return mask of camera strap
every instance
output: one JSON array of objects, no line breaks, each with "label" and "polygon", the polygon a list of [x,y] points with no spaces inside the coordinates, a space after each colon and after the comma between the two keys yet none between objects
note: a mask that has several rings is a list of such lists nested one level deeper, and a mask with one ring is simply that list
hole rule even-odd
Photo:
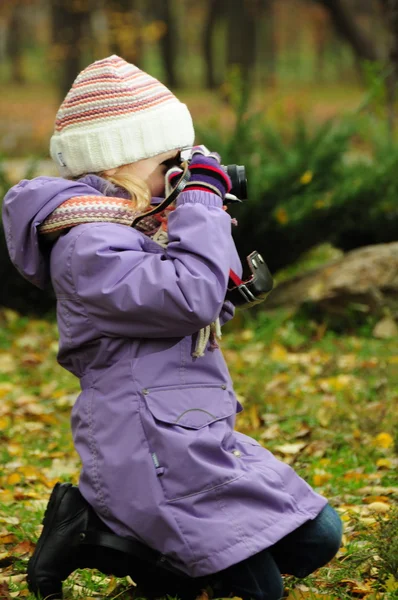
[{"label": "camera strap", "polygon": [[191,179],[191,174],[188,168],[188,162],[184,162],[180,165],[183,169],[181,176],[172,192],[159,204],[155,207],[149,211],[137,216],[131,223],[131,227],[135,227],[141,220],[154,215],[161,212],[167,208],[171,203],[175,201],[177,197],[184,189],[187,183]]},{"label": "camera strap", "polygon": [[273,288],[273,278],[263,258],[257,251],[253,251],[247,258],[248,267],[251,274],[247,279],[243,280],[231,269],[229,273],[229,280],[230,286],[227,291],[226,299],[231,301],[236,306],[248,306],[257,304],[264,301]]}]

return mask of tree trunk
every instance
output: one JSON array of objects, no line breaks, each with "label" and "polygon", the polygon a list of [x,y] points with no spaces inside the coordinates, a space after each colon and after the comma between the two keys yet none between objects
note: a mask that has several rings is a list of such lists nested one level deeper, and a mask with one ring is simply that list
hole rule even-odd
[{"label": "tree trunk", "polygon": [[75,9],[73,3],[68,0],[53,0],[51,4],[52,14],[53,36],[53,42],[58,51],[60,56],[59,63],[59,88],[61,97],[64,98],[76,77],[81,69],[81,57],[85,48],[86,36],[88,37],[90,24],[90,7],[87,5],[82,8]]},{"label": "tree trunk", "polygon": [[277,61],[277,48],[275,32],[276,31],[275,12],[275,0],[266,0],[264,8],[264,18],[266,26],[265,29],[265,33],[263,43],[263,47],[264,61],[266,69],[266,82],[272,86],[276,85]]},{"label": "tree trunk", "polygon": [[24,33],[23,32],[23,24],[21,18],[21,6],[19,2],[15,2],[10,16],[7,49],[11,64],[11,81],[17,84],[21,84],[25,83],[25,77],[23,67],[23,55],[22,57]]},{"label": "tree trunk", "polygon": [[398,0],[380,0],[386,22],[386,25],[390,33],[390,38],[388,52],[388,73],[386,81],[387,97],[388,129],[392,140],[396,125],[396,105],[397,95],[398,73]]},{"label": "tree trunk", "polygon": [[228,28],[227,43],[228,47],[227,60],[228,67],[238,66],[240,70],[240,74],[244,85],[250,84],[256,57],[256,42],[258,11],[261,3],[256,0],[229,0],[227,7],[227,16]]},{"label": "tree trunk", "polygon": [[373,43],[356,23],[354,15],[343,0],[314,0],[323,6],[329,12],[334,26],[338,34],[349,43],[359,59],[364,60],[375,61],[380,58],[376,47]]},{"label": "tree trunk", "polygon": [[160,41],[160,45],[165,72],[167,85],[171,87],[178,87],[178,80],[176,68],[176,60],[178,44],[178,34],[176,22],[173,13],[172,0],[158,0],[159,5],[158,14],[160,15],[160,19],[166,24],[166,31]]},{"label": "tree trunk", "polygon": [[219,83],[216,78],[213,51],[213,46],[214,32],[218,21],[222,13],[222,6],[219,0],[208,0],[208,9],[204,26],[203,45],[203,53],[205,61],[206,77],[206,87],[209,89],[215,89]]}]

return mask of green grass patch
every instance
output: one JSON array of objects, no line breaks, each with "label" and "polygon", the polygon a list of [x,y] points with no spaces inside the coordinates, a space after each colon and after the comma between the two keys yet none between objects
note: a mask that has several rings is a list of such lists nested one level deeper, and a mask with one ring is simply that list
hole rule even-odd
[{"label": "green grass patch", "polygon": [[[304,580],[286,579],[292,597],[349,599],[365,596],[371,600],[396,598],[397,588],[394,557],[380,553],[380,545],[387,526],[394,531],[396,516],[392,508],[398,499],[397,446],[398,351],[395,340],[379,340],[364,336],[338,334],[327,330],[319,337],[318,325],[305,322],[292,311],[238,313],[233,323],[225,328],[222,345],[235,385],[236,392],[245,409],[237,418],[237,428],[254,437],[280,459],[288,463],[320,493],[325,495],[340,513],[345,523],[344,546],[332,563]],[[69,424],[71,407],[79,391],[78,381],[56,364],[57,340],[55,322],[22,318],[11,310],[1,312],[0,343],[0,457],[3,467],[0,477],[0,576],[14,595],[33,600],[26,590],[25,572],[28,560],[40,531],[40,522],[51,490],[56,481],[77,482],[80,464],[74,449]],[[70,577],[64,586],[69,598],[91,597],[94,592],[108,598],[130,598],[133,589],[129,580],[116,580],[94,571],[82,570]]]}]

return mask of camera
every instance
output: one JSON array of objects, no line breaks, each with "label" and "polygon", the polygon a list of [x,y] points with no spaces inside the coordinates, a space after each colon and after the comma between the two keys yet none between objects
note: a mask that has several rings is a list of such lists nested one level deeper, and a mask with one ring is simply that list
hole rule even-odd
[{"label": "camera", "polygon": [[230,178],[231,179],[232,187],[229,193],[230,194],[237,197],[240,200],[247,200],[247,181],[245,167],[241,165],[232,164],[232,165],[222,166],[225,170]]},{"label": "camera", "polygon": [[[232,187],[225,199],[226,202],[233,200],[233,199],[228,198],[229,195],[234,196],[240,201],[247,200],[247,180],[245,166],[233,164],[228,166],[221,165],[231,180]],[[180,153],[180,160],[189,162],[191,156],[192,148],[184,148]]]}]

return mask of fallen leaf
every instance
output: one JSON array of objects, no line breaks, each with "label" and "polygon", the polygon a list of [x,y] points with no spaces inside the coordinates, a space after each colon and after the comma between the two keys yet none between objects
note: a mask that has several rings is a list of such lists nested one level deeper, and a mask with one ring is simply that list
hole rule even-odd
[{"label": "fallen leaf", "polygon": [[252,428],[256,430],[260,427],[261,423],[261,422],[258,410],[258,406],[254,404],[250,406],[249,411],[249,415],[250,421]]},{"label": "fallen leaf", "polygon": [[196,597],[196,600],[209,600],[209,596],[206,590],[202,590],[201,594]]},{"label": "fallen leaf", "polygon": [[381,458],[377,460],[376,465],[379,468],[384,468],[389,469],[393,467],[393,461],[387,458]]},{"label": "fallen leaf", "polygon": [[373,496],[369,496],[364,498],[363,501],[364,503],[369,504],[373,503],[374,502],[387,502],[388,504],[388,496],[374,495]]},{"label": "fallen leaf", "polygon": [[240,337],[242,341],[249,341],[254,338],[254,334],[253,330],[249,329],[246,329],[241,332]]},{"label": "fallen leaf", "polygon": [[20,522],[19,518],[15,517],[4,517],[0,516],[0,523],[2,523],[14,525],[18,525]]},{"label": "fallen leaf", "polygon": [[0,596],[1,600],[7,600],[11,599],[11,598],[8,585],[5,581],[4,583],[0,583]]},{"label": "fallen leaf", "polygon": [[26,574],[18,574],[16,575],[12,575],[0,576],[0,584],[9,582],[10,583],[21,583],[21,582],[26,580]]},{"label": "fallen leaf", "polygon": [[398,589],[398,580],[391,574],[386,581],[385,586],[387,591],[393,593],[397,591]]},{"label": "fallen leaf", "polygon": [[3,416],[4,417],[0,417],[0,431],[6,431],[10,425],[10,421],[9,417]]},{"label": "fallen leaf", "polygon": [[384,513],[388,512],[391,508],[392,507],[388,504],[384,502],[377,501],[369,504],[368,505],[369,510],[379,513]]},{"label": "fallen leaf", "polygon": [[318,473],[314,474],[313,479],[313,484],[318,487],[323,485],[332,479],[332,475],[330,473],[324,472],[320,472],[322,473]]},{"label": "fallen leaf", "polygon": [[393,446],[394,442],[393,438],[389,433],[383,432],[379,434],[373,439],[373,444],[377,447],[386,449],[392,446]]},{"label": "fallen leaf", "polygon": [[268,427],[261,433],[260,438],[260,439],[269,440],[273,440],[279,438],[281,435],[281,431],[280,427],[278,423],[275,423]]},{"label": "fallen leaf", "polygon": [[25,540],[16,545],[11,551],[13,555],[18,556],[22,556],[26,554],[32,554],[35,548],[35,544],[33,543],[29,540]]},{"label": "fallen leaf", "polygon": [[287,350],[282,345],[278,344],[274,344],[271,349],[270,356],[271,360],[275,361],[276,362],[286,362],[286,361],[288,354]]},{"label": "fallen leaf", "polygon": [[365,495],[374,495],[378,494],[383,495],[398,495],[398,486],[388,486],[384,487],[382,486],[376,485],[374,486],[366,486],[358,490],[359,493]]},{"label": "fallen leaf", "polygon": [[21,482],[21,476],[17,473],[13,473],[7,477],[6,482],[7,485],[14,485]]},{"label": "fallen leaf", "polygon": [[0,532],[0,544],[6,545],[12,543],[16,541],[16,536],[7,532],[8,533],[2,534]]},{"label": "fallen leaf", "polygon": [[295,443],[288,443],[277,446],[273,449],[283,454],[288,455],[294,455],[298,454],[301,450],[307,446],[307,442],[299,442]]},{"label": "fallen leaf", "polygon": [[11,353],[1,352],[0,355],[0,373],[5,374],[13,373],[16,369],[16,362],[14,357]]},{"label": "fallen leaf", "polygon": [[372,591],[371,587],[366,583],[358,581],[359,580],[349,579],[343,579],[342,578],[341,583],[346,583],[351,589],[352,593],[359,594],[361,595],[371,593]]}]

